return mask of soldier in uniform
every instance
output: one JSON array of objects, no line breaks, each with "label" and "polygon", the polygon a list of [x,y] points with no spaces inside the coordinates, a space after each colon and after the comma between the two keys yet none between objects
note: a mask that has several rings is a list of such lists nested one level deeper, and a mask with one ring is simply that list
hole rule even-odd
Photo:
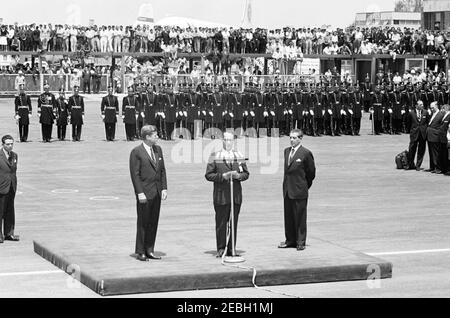
[{"label": "soldier in uniform", "polygon": [[59,91],[59,97],[56,102],[56,114],[57,134],[58,140],[63,141],[65,140],[66,136],[66,130],[68,123],[68,118],[69,114],[68,109],[68,105],[65,98],[65,90],[62,86]]},{"label": "soldier in uniform", "polygon": [[19,126],[19,130],[20,142],[27,142],[28,137],[29,125],[30,121],[29,120],[29,116],[32,115],[32,109],[31,98],[25,92],[24,88],[24,84],[19,84],[19,95],[15,99],[15,118]]},{"label": "soldier in uniform", "polygon": [[400,87],[400,91],[401,109],[402,107],[401,114],[401,122],[400,124],[401,128],[401,132],[405,133],[409,133],[407,129],[407,116],[409,112],[410,108],[409,109],[410,101],[409,99],[410,97],[408,90],[410,88],[404,87],[406,86],[402,84]]},{"label": "soldier in uniform", "polygon": [[391,96],[393,91],[392,86],[393,85],[389,84],[385,87],[384,93],[383,94],[386,102],[383,106],[383,133],[389,134],[393,134],[392,127],[393,112],[392,107]]},{"label": "soldier in uniform", "polygon": [[373,93],[372,91],[369,74],[367,74],[365,79],[364,86],[364,111],[368,112],[370,107],[372,107],[371,105],[371,101]]},{"label": "soldier in uniform", "polygon": [[176,118],[176,111],[177,111],[175,103],[175,96],[173,90],[173,85],[167,82],[163,85],[164,89],[163,107],[165,116],[165,124],[166,140],[172,140],[172,134],[175,128]]},{"label": "soldier in uniform", "polygon": [[162,83],[158,83],[158,90],[155,94],[155,114],[156,126],[158,131],[158,135],[163,139],[167,138],[166,137],[165,120],[165,105],[164,98],[165,100],[163,85],[162,87]]},{"label": "soldier in uniform", "polygon": [[211,95],[211,108],[213,113],[212,124],[213,128],[217,128],[222,131],[223,129],[223,122],[224,110],[225,110],[222,99],[223,99],[223,94],[219,91],[219,87],[216,83],[214,86],[214,91]]},{"label": "soldier in uniform", "polygon": [[350,105],[352,112],[351,116],[352,118],[352,125],[353,135],[358,136],[360,135],[360,131],[362,114],[363,108],[362,109],[363,99],[363,95],[361,91],[360,90],[359,84],[356,84],[354,89],[352,93],[350,93]]},{"label": "soldier in uniform", "polygon": [[51,142],[52,126],[54,122],[56,109],[56,100],[55,96],[51,93],[49,91],[50,86],[49,86],[48,82],[44,82],[44,93],[41,94],[38,99],[38,115],[40,119],[42,135],[43,142]]},{"label": "soldier in uniform", "polygon": [[186,124],[189,131],[193,139],[196,137],[195,134],[196,133],[195,128],[195,121],[200,119],[200,111],[198,106],[197,95],[193,87],[193,84],[189,84],[188,88],[189,90],[185,93],[184,102],[186,106],[187,112]]},{"label": "soldier in uniform", "polygon": [[425,89],[421,84],[417,83],[420,91],[420,99],[423,101],[425,110],[428,110],[431,103],[431,102],[429,99],[430,95],[428,94],[429,92],[429,84],[425,84]]},{"label": "soldier in uniform", "polygon": [[79,96],[79,83],[74,83],[74,95],[69,98],[68,107],[70,115],[70,119],[72,126],[72,141],[77,142],[81,141],[82,126],[84,123],[84,100],[82,96]]},{"label": "soldier in uniform", "polygon": [[136,126],[136,122],[138,115],[138,108],[139,110],[138,100],[135,94],[132,85],[128,89],[128,96],[123,98],[122,109],[122,118],[125,125],[125,128],[127,141],[135,141]]},{"label": "soldier in uniform", "polygon": [[255,112],[255,125],[256,123],[255,130],[256,128],[258,139],[260,136],[260,128],[267,128],[266,125],[266,118],[268,117],[268,113],[264,104],[265,93],[263,87],[261,86],[260,88],[255,91],[254,96],[255,104],[256,104],[254,112]]},{"label": "soldier in uniform", "polygon": [[386,104],[385,96],[382,94],[380,86],[376,86],[375,91],[376,92],[372,95],[371,108],[371,119],[373,123],[374,134],[377,135],[381,134],[382,130],[383,109],[383,105],[387,105]]},{"label": "soldier in uniform", "polygon": [[394,91],[390,94],[390,102],[392,106],[392,130],[393,134],[400,134],[400,133],[402,129],[401,125],[402,121],[402,101],[399,86],[396,86]]},{"label": "soldier in uniform", "polygon": [[336,85],[334,91],[331,95],[330,102],[332,110],[332,131],[334,134],[334,136],[340,136],[341,134],[341,121],[342,117],[341,111],[343,110],[342,107],[342,96],[340,91],[339,86]]},{"label": "soldier in uniform", "polygon": [[349,110],[349,93],[347,89],[343,85],[340,90],[341,92],[341,99],[342,103],[341,108],[340,114],[341,112],[341,132],[344,134],[348,135],[352,135],[353,134],[352,127],[352,115],[350,111]]},{"label": "soldier in uniform", "polygon": [[295,129],[301,129],[303,126],[303,110],[302,97],[301,88],[299,83],[295,83],[295,90],[294,94],[295,102],[293,113],[294,121],[294,125]]},{"label": "soldier in uniform", "polygon": [[144,112],[143,116],[145,125],[151,125],[156,126],[156,116],[155,103],[156,97],[155,90],[154,86],[150,83],[146,86],[145,98],[146,104],[145,104],[143,112]]},{"label": "soldier in uniform", "polygon": [[136,138],[139,139],[141,138],[140,133],[141,135],[141,130],[144,124],[145,114],[145,109],[147,106],[148,101],[147,100],[147,96],[144,90],[144,86],[145,84],[141,82],[138,86],[137,84],[137,89],[136,96],[138,101],[139,109],[137,109],[138,113],[137,124],[136,134]]},{"label": "soldier in uniform", "polygon": [[108,95],[102,98],[101,107],[101,112],[103,121],[105,125],[105,132],[107,141],[114,141],[115,137],[116,125],[117,121],[117,117],[119,114],[119,105],[118,98],[113,95],[113,87],[111,83],[108,87]]}]

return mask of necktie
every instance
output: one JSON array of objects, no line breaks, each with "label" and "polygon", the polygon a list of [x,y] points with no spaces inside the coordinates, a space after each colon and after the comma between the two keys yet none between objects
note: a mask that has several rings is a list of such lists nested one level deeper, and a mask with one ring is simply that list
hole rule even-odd
[{"label": "necktie", "polygon": [[150,147],[151,153],[151,159],[154,164],[155,162],[155,157],[154,152],[152,147]]},{"label": "necktie", "polygon": [[295,148],[292,148],[289,158],[289,166],[292,162],[292,160],[295,152]]},{"label": "necktie", "polygon": [[10,164],[11,166],[13,163],[13,156],[10,152],[9,154],[8,161]]}]

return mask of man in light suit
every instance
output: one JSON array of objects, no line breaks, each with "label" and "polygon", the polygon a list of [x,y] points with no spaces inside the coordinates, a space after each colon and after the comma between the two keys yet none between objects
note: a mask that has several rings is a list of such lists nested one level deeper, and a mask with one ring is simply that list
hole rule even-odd
[{"label": "man in light suit", "polygon": [[[426,149],[426,134],[428,123],[430,118],[429,113],[424,110],[423,102],[420,99],[417,103],[416,109],[412,109],[409,113],[407,119],[407,126],[410,127],[410,135],[409,156],[408,161],[410,170],[417,169],[415,170],[420,171]],[[417,162],[418,163],[414,164],[414,160],[416,155],[417,150]]]},{"label": "man in light suit", "polygon": [[206,170],[205,178],[210,182],[214,182],[213,201],[215,212],[216,237],[217,253],[217,257],[222,257],[227,246],[227,256],[232,256],[232,241],[231,234],[227,245],[227,226],[231,213],[231,198],[230,179],[233,179],[234,218],[234,242],[236,245],[238,219],[242,202],[242,189],[241,182],[246,181],[249,177],[249,173],[241,154],[233,149],[234,139],[234,134],[230,133],[224,133],[223,146],[222,151],[213,153],[210,158]]},{"label": "man in light suit", "polygon": [[158,136],[156,126],[147,125],[142,128],[141,135],[144,143],[133,149],[130,155],[130,159],[129,163],[131,178],[135,193],[137,202],[137,232],[135,253],[137,254],[137,259],[141,261],[148,261],[148,259],[158,260],[162,258],[154,254],[154,249],[160,213],[161,200],[167,200],[167,185],[166,172],[162,150],[157,144]]},{"label": "man in light suit", "polygon": [[430,106],[431,112],[432,110],[432,115],[427,128],[427,139],[429,151],[430,165],[430,169],[425,171],[442,175],[442,167],[440,167],[439,158],[440,141],[439,130],[442,121],[444,116],[444,114],[439,110],[437,102],[433,102]]},{"label": "man in light suit", "polygon": [[307,223],[307,207],[309,190],[315,178],[316,170],[313,154],[309,150],[302,146],[303,132],[297,129],[293,129],[290,134],[291,147],[287,148],[284,153],[285,162],[283,188],[284,204],[284,218],[285,234],[286,240],[277,247],[282,248],[297,248],[298,252],[304,250],[306,245]]},{"label": "man in light suit", "polygon": [[[15,221],[15,216],[14,201],[17,188],[17,178],[16,174],[17,168],[18,158],[17,154],[13,152],[14,139],[9,135],[7,135],[2,138],[2,147],[0,150],[0,243],[4,243],[4,240],[15,241],[19,241],[19,237],[14,235]],[[2,223],[3,225],[3,232],[2,229]]]}]

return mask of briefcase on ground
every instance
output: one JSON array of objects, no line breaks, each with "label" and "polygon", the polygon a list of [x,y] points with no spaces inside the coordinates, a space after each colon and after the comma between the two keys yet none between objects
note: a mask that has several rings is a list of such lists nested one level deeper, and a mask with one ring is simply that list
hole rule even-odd
[{"label": "briefcase on ground", "polygon": [[406,150],[402,152],[395,157],[396,168],[399,169],[403,169],[407,170],[409,168],[408,157],[408,151]]}]

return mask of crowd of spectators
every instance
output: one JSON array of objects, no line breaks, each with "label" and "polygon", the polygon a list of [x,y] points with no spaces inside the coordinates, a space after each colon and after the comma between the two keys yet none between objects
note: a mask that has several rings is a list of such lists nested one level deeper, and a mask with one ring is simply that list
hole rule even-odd
[{"label": "crowd of spectators", "polygon": [[0,25],[0,49],[11,51],[36,51],[41,50],[71,52],[83,50],[97,52],[179,52],[186,53],[221,54],[266,53],[273,54],[277,52],[288,55],[293,52],[307,54],[418,54],[439,55],[446,56],[450,48],[450,32],[394,27],[350,27],[346,29],[312,28],[289,28],[270,30],[258,28],[254,29],[234,28],[186,28],[167,26],[100,26],[38,25]]}]

